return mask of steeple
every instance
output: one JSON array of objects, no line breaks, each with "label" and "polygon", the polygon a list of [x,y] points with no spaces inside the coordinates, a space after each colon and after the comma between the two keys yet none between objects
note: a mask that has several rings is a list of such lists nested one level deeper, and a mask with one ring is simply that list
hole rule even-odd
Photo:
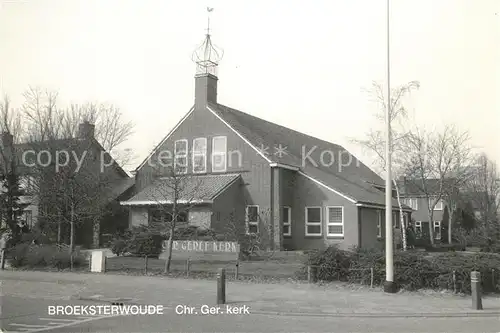
[{"label": "steeple", "polygon": [[207,12],[208,16],[207,21],[207,31],[203,43],[193,52],[192,59],[196,64],[195,89],[195,106],[204,107],[208,104],[206,102],[217,103],[217,73],[218,65],[223,56],[223,51],[215,46],[212,42],[210,31],[210,15],[214,9],[207,7]]}]

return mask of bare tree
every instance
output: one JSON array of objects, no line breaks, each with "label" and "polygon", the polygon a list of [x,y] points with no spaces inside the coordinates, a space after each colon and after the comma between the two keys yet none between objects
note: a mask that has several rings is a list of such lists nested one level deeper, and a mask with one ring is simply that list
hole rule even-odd
[{"label": "bare tree", "polygon": [[498,217],[499,207],[498,202],[500,195],[500,175],[497,169],[496,163],[488,158],[487,154],[482,154],[477,157],[473,173],[465,187],[465,191],[472,202],[474,207],[480,212],[478,218],[481,222],[480,224],[484,238],[493,238],[498,239],[500,231],[498,221]]},{"label": "bare tree", "polygon": [[[407,134],[402,142],[406,157],[404,162],[403,169],[408,181],[420,191],[428,203],[429,231],[431,244],[434,244],[433,226],[434,220],[434,209],[441,200],[451,198],[471,177],[473,158],[469,133],[461,131],[451,125],[447,125],[442,132],[427,132],[416,127]],[[452,223],[450,217],[449,224],[449,241],[451,244],[451,235]]]},{"label": "bare tree", "polygon": [[17,242],[20,230],[18,226],[19,220],[25,205],[20,202],[20,198],[24,194],[20,186],[20,181],[17,157],[14,143],[19,134],[22,125],[18,114],[10,106],[10,100],[6,95],[0,105],[0,168],[0,226],[3,227],[4,222],[10,231],[13,239]]},{"label": "bare tree", "polygon": [[203,183],[201,179],[191,174],[181,173],[170,166],[162,166],[155,169],[156,177],[151,186],[150,194],[154,201],[157,214],[153,214],[153,218],[150,228],[168,236],[167,251],[164,270],[165,273],[169,273],[171,268],[172,254],[172,249],[174,238],[179,227],[188,224],[188,218],[189,210],[198,203],[199,192]]},{"label": "bare tree", "polygon": [[52,139],[60,139],[73,138],[78,135],[79,125],[85,121],[95,125],[95,138],[110,155],[122,166],[128,165],[137,157],[129,150],[123,150],[119,148],[134,132],[134,123],[126,120],[122,112],[116,106],[100,103],[88,103],[81,105],[73,104],[66,108],[59,107],[57,103],[58,94],[38,87],[30,87],[23,95],[25,100],[22,107],[23,115],[23,120],[26,124],[25,140],[33,141],[44,141]]},{"label": "bare tree", "polygon": [[[408,117],[408,112],[403,103],[403,98],[415,90],[419,89],[420,85],[418,81],[411,81],[411,82],[393,89],[391,93],[391,104],[389,108],[389,119],[391,127],[391,140],[392,174],[393,178],[392,181],[396,191],[400,214],[400,221],[402,233],[403,250],[407,250],[406,230],[399,188],[397,180],[403,171],[402,164],[405,157],[404,151],[402,148],[402,142],[405,138],[407,134],[404,124]],[[385,146],[385,130],[371,130],[367,133],[365,138],[360,140],[356,139],[351,141],[361,146],[370,154],[374,155],[376,165],[378,170],[384,173],[386,164],[385,154],[386,144]],[[386,121],[386,112],[388,108],[387,102],[382,85],[373,81],[371,90],[369,92],[373,99],[377,103],[378,109],[374,116],[383,125]]]}]

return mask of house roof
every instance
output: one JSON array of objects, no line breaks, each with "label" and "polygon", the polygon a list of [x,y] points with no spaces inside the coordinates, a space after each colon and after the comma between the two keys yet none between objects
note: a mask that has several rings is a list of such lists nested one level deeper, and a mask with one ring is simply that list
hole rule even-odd
[{"label": "house roof", "polygon": [[[267,154],[263,154],[269,162],[294,167],[326,186],[337,191],[349,200],[360,204],[365,203],[385,206],[385,194],[371,185],[384,186],[384,180],[343,147],[305,134],[228,107],[218,104],[209,103],[209,109],[225,122],[253,146],[261,150],[268,147]],[[280,145],[284,150],[284,154],[276,154]],[[397,200],[393,200],[393,206],[398,207]]]},{"label": "house roof", "polygon": [[210,203],[222,192],[240,178],[240,174],[221,174],[219,175],[194,175],[182,176],[174,178],[170,177],[164,177],[156,179],[153,183],[127,201],[120,202],[123,205],[144,205],[165,204],[174,203],[174,193],[177,192],[177,203]]},{"label": "house roof", "polygon": [[[49,150],[54,152],[59,151],[75,152],[80,159],[83,153],[86,149],[95,148],[99,151],[106,152],[106,151],[98,141],[94,138],[87,140],[76,138],[67,138],[65,139],[59,139],[15,144],[14,147],[18,161],[23,161],[23,154],[29,151],[34,151]],[[114,159],[112,159],[112,166],[123,178],[130,178],[129,176],[122,167],[118,165]],[[21,162],[21,173],[29,173],[29,166],[23,166]],[[29,154],[24,156],[29,159],[32,154]],[[64,155],[60,157],[64,160]]]},{"label": "house roof", "polygon": [[[415,179],[403,178],[405,179],[398,180],[397,183],[400,190],[402,196],[421,196],[425,195],[423,189],[425,185],[429,194],[442,192],[440,190],[440,180],[431,178],[427,179],[424,181],[421,179]],[[454,180],[444,180],[443,184],[443,188],[454,185]]]}]

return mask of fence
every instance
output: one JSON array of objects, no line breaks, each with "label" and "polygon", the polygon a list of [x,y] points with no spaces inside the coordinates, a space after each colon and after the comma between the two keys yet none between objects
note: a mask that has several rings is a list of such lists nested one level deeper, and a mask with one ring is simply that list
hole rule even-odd
[{"label": "fence", "polygon": [[[449,290],[455,293],[470,293],[471,288],[470,279],[470,271],[461,269],[451,270],[420,270],[410,266],[394,266],[394,272],[395,282],[407,290],[428,289],[432,289]],[[307,265],[306,275],[309,282],[317,282],[318,280],[329,281],[338,281],[356,284],[368,285],[372,288],[382,285],[385,281],[385,267],[378,266],[363,268],[355,267],[335,267],[333,268],[329,265]],[[500,292],[500,270],[495,268],[489,269],[481,269],[476,269],[481,272],[481,286],[483,291],[487,293],[495,293]]]}]

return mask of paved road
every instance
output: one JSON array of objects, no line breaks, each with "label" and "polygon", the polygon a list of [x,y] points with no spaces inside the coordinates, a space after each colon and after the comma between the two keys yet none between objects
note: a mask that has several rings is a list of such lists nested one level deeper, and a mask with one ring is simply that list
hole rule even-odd
[{"label": "paved road", "polygon": [[[45,332],[52,333],[127,332],[275,332],[357,332],[414,333],[418,332],[435,333],[439,332],[488,333],[500,332],[500,318],[489,317],[481,318],[338,318],[303,316],[299,317],[287,316],[273,316],[252,314],[250,309],[250,314],[233,314],[203,315],[201,308],[194,308],[192,314],[177,314],[174,308],[165,309],[164,314],[147,316],[135,315],[112,317],[49,316],[46,309],[50,305],[73,305],[77,304],[86,305],[95,303],[76,301],[59,301],[39,299],[26,299],[4,296],[2,310],[2,326],[5,332]],[[225,310],[223,306],[221,311]]]},{"label": "paved road", "polygon": [[[1,303],[0,328],[5,332],[40,332],[55,328],[61,328],[65,329],[76,324],[87,324],[92,321],[108,317],[105,315],[95,315],[83,313],[79,313],[53,314],[49,313],[49,307],[55,306],[78,305],[89,305],[89,302],[75,301],[66,301],[45,299],[27,298],[23,298],[7,296],[1,296]],[[96,306],[104,303],[92,303]]]}]

